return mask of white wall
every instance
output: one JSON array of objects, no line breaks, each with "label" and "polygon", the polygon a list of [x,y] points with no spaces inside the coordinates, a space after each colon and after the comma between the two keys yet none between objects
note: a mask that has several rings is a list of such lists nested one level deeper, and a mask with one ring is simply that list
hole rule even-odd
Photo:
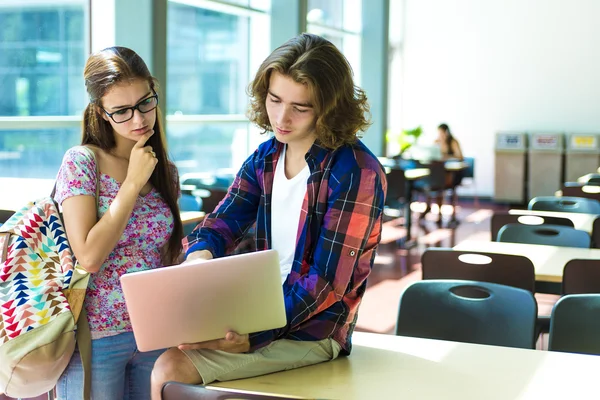
[{"label": "white wall", "polygon": [[390,121],[390,127],[409,128],[422,124],[426,135],[422,141],[433,140],[438,123],[447,122],[462,145],[465,155],[476,157],[476,179],[478,195],[493,196],[494,135],[498,130],[600,132],[600,0],[392,0],[400,3],[405,1],[405,7],[397,6],[399,19],[404,14],[403,47],[399,87],[390,88],[391,94],[401,98],[393,100],[402,105],[400,115]]}]

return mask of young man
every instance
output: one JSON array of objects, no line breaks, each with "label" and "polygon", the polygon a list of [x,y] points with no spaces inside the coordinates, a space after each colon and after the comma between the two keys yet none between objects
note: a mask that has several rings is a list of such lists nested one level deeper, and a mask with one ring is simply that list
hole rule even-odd
[{"label": "young man", "polygon": [[356,136],[369,126],[364,114],[369,111],[364,91],[354,85],[351,68],[347,60],[332,43],[316,35],[302,34],[276,49],[261,65],[250,87],[251,103],[249,118],[266,132],[273,132],[275,136],[262,144],[245,162],[223,201],[184,241],[188,260],[221,257],[231,252],[250,226],[256,223],[256,246],[258,250],[276,249],[279,253],[287,319],[285,328],[243,335],[228,331],[224,339],[181,346],[168,350],[156,362],[152,377],[153,397],[159,399],[162,385],[169,380],[197,384],[249,377],[314,364],[350,354],[352,333],[381,234],[381,222],[386,186],[385,174],[377,159]]}]

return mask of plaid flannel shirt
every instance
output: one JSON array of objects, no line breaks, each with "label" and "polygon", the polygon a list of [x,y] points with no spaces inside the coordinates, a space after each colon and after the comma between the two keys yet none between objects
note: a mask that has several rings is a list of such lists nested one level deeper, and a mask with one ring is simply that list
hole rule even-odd
[{"label": "plaid flannel shirt", "polygon": [[[315,143],[305,157],[311,172],[300,216],[295,254],[291,271],[283,285],[287,322],[284,328],[250,334],[251,350],[256,350],[278,339],[313,341],[332,338],[341,344],[343,355],[351,352],[351,336],[356,322],[358,308],[366,287],[366,280],[372,268],[378,244],[381,238],[382,216],[387,184],[384,170],[377,159],[361,141],[331,151]],[[283,145],[272,138],[263,144],[246,160],[225,197],[210,215],[204,219],[183,242],[187,254],[199,250],[208,250],[217,258],[232,252],[247,230],[256,222],[256,250],[265,250],[271,248],[271,197],[274,173]]]}]

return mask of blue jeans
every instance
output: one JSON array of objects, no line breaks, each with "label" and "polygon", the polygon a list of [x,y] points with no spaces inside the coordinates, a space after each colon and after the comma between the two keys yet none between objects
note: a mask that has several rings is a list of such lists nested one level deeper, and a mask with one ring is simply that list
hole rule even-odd
[{"label": "blue jeans", "polygon": [[[138,352],[134,338],[133,333],[123,333],[118,335],[100,339],[92,340],[92,357],[91,361],[92,367],[91,382],[92,400],[118,400],[122,399],[133,400],[145,400],[150,399],[150,376],[155,362],[164,350],[160,350],[148,352]],[[61,377],[57,385],[57,400],[78,400],[82,398],[83,388],[83,370],[79,352],[76,350],[67,368]]]}]

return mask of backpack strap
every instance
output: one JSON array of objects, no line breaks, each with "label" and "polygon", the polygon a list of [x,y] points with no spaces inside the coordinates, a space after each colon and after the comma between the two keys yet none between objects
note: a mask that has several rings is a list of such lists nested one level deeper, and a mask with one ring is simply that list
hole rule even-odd
[{"label": "backpack strap", "polygon": [[[83,391],[83,400],[91,400],[91,359],[92,355],[91,334],[87,314],[82,301],[82,304],[77,322],[77,344],[82,364],[84,374]],[[99,200],[100,172],[98,162],[95,152],[91,149],[87,147],[84,147],[93,157],[96,168],[96,194],[95,198],[96,204],[96,211],[98,215]],[[87,289],[89,278],[89,272],[85,279],[85,289]]]},{"label": "backpack strap", "polygon": [[[73,272],[71,287],[65,291],[73,314],[77,326],[76,341],[82,363],[84,375],[83,390],[83,400],[91,400],[91,356],[92,358],[91,334],[86,312],[84,305],[85,295],[89,280],[89,273],[82,273],[76,267]],[[98,162],[94,151],[87,147],[83,146],[93,158],[96,168],[96,210],[98,209],[99,199],[99,183],[100,179]],[[53,199],[56,189],[56,182],[51,195]]]},{"label": "backpack strap", "polygon": [[0,263],[4,262],[6,260],[9,238],[11,233],[9,232],[0,232]]},{"label": "backpack strap", "polygon": [[77,325],[77,335],[76,340],[82,363],[84,374],[83,397],[84,400],[91,400],[91,359],[92,355],[91,334],[86,312],[84,307],[82,308]]},{"label": "backpack strap", "polygon": [[91,334],[84,305],[85,295],[89,280],[90,274],[79,269],[75,268],[73,272],[71,284],[70,288],[64,291],[72,311],[77,328],[76,333],[76,341],[83,367],[84,375],[83,395],[82,399],[87,400],[91,400]]}]

